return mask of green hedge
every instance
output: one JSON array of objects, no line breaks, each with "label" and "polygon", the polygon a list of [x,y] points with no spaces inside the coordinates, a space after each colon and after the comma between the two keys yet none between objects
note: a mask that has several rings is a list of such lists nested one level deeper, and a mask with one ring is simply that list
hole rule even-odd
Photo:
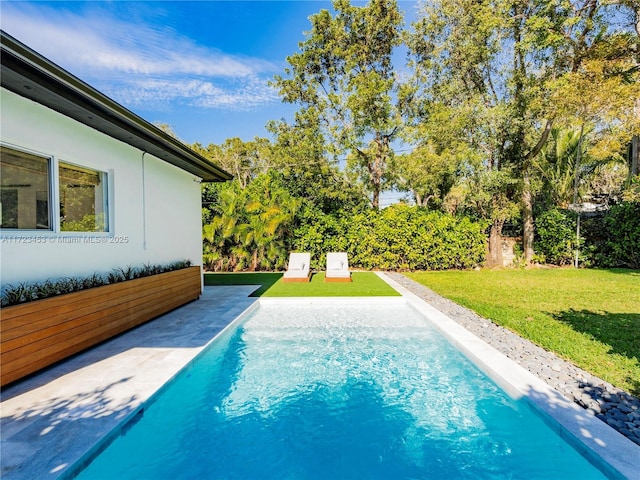
[{"label": "green hedge", "polygon": [[[640,202],[624,202],[614,206],[602,216],[581,218],[580,264],[584,266],[597,267],[615,267],[640,268]],[[576,246],[576,213],[555,208],[540,214],[536,220],[536,238],[535,247],[537,255],[546,263],[564,265],[571,263]]]},{"label": "green hedge", "polygon": [[535,250],[541,261],[551,264],[560,265],[568,265],[572,263],[574,258],[576,245],[576,214],[569,211],[553,208],[539,215],[536,221],[536,233]]},{"label": "green hedge", "polygon": [[640,202],[625,202],[618,205],[613,206],[604,219],[604,227],[606,239],[602,244],[599,256],[601,266],[610,267],[619,267],[617,266],[640,269]]},{"label": "green hedge", "polygon": [[294,246],[296,250],[312,252],[312,267],[322,269],[327,251],[346,251],[349,255],[350,265],[355,268],[391,270],[435,270],[472,268],[483,263],[486,250],[485,224],[472,221],[465,217],[458,217],[405,205],[394,205],[381,211],[371,210],[339,214],[334,217],[309,208],[302,215],[300,225],[295,232]]}]

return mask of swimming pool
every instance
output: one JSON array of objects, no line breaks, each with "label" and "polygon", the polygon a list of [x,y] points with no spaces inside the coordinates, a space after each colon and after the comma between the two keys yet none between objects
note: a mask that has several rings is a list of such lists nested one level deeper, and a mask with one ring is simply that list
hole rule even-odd
[{"label": "swimming pool", "polygon": [[226,331],[189,367],[185,370],[81,472],[77,478],[234,478],[251,479],[274,478],[314,479],[365,478],[604,478],[603,474],[566,442],[524,399],[516,400],[509,396],[457,350],[418,312],[402,300],[347,300],[326,302],[302,301],[271,305],[264,304]]}]

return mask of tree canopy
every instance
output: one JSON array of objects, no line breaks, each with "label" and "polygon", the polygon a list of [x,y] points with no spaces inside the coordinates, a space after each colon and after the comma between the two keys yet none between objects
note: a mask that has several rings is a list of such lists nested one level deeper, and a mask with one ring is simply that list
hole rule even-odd
[{"label": "tree canopy", "polygon": [[[406,26],[396,0],[374,0],[356,6],[348,0],[334,0],[332,10],[323,9],[309,18],[310,28],[287,60],[287,68],[271,82],[285,102],[298,107],[292,120],[272,120],[267,127],[273,138],[229,139],[221,145],[194,145],[195,149],[235,175],[230,185],[204,187],[207,258],[219,268],[273,268],[283,263],[272,258],[298,246],[317,246],[321,227],[327,236],[347,235],[342,218],[372,223],[366,211],[380,209],[380,195],[391,188],[408,194],[407,202],[420,209],[467,217],[489,228],[489,264],[501,264],[501,236],[507,224],[521,236],[524,263],[535,260],[536,216],[543,218],[543,249],[549,244],[549,228],[566,221],[551,210],[605,197],[608,204],[639,200],[640,180],[635,179],[640,131],[640,5],[636,0],[607,1],[603,0],[427,0],[419,4],[414,23]],[[347,247],[342,240],[326,240],[330,245]],[[565,252],[547,257],[566,259]]]},{"label": "tree canopy", "polygon": [[393,50],[401,43],[402,16],[395,0],[372,0],[365,6],[354,6],[347,0],[335,0],[333,4],[336,12],[335,17],[326,9],[310,17],[311,29],[300,46],[300,51],[286,58],[289,65],[284,76],[276,76],[274,83],[284,102],[300,105],[299,115],[306,119],[314,118],[321,134],[326,138],[328,151],[335,156],[349,154],[348,165],[360,178],[370,195],[373,207],[378,209],[380,193],[386,186],[388,163],[393,154],[391,144],[399,133],[401,118],[395,99],[397,84],[392,61]]}]

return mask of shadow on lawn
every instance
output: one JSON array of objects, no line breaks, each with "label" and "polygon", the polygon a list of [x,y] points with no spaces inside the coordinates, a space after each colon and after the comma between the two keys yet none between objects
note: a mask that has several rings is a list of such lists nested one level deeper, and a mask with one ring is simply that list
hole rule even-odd
[{"label": "shadow on lawn", "polygon": [[635,277],[640,277],[640,269],[622,268],[604,268],[599,270],[605,271],[610,273],[619,274]]},{"label": "shadow on lawn", "polygon": [[631,358],[640,359],[640,313],[598,313],[587,310],[570,310],[553,314],[554,318],[569,325],[575,330],[587,334],[611,347],[611,353],[616,353]]},{"label": "shadow on lawn", "polygon": [[[570,310],[552,314],[554,318],[570,326],[576,331],[584,333],[611,347],[610,352],[624,356],[630,359],[640,360],[640,313],[598,313],[587,310]],[[637,395],[640,391],[640,379],[628,378],[629,382],[633,384],[633,393]]]},{"label": "shadow on lawn", "polygon": [[268,272],[252,273],[204,273],[204,286],[232,285],[261,285],[261,287],[252,293],[250,297],[260,297],[282,277],[284,273],[272,273]]}]

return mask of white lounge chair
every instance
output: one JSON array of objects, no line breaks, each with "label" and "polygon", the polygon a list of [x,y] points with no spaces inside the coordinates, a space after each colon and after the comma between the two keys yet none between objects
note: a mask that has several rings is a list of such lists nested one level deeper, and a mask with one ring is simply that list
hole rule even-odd
[{"label": "white lounge chair", "polygon": [[284,274],[283,278],[283,282],[309,282],[311,277],[310,266],[310,253],[294,253],[290,253],[288,266],[287,270]]},{"label": "white lounge chair", "polygon": [[348,257],[346,252],[331,252],[327,254],[327,264],[325,276],[325,282],[350,282],[352,281],[348,263]]}]

